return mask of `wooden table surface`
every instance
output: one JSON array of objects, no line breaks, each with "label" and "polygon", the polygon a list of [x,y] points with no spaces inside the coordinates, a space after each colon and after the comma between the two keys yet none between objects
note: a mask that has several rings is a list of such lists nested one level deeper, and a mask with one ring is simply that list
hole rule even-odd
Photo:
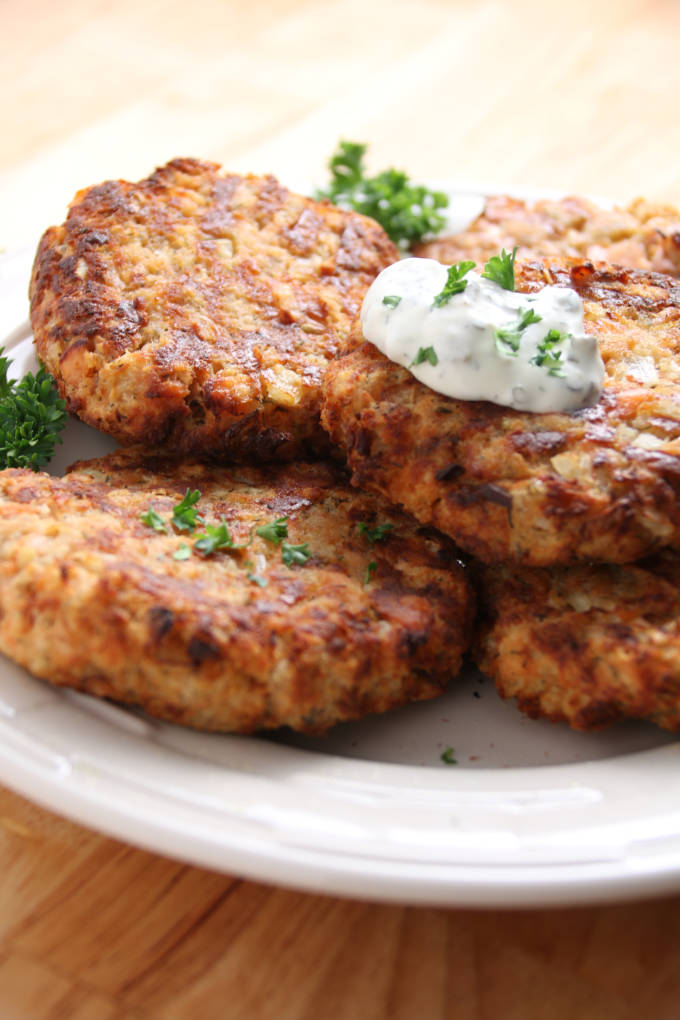
[{"label": "wooden table surface", "polygon": [[[680,5],[672,0],[572,0],[571,4],[457,0],[272,0],[247,4],[222,0],[0,0],[0,84],[2,91],[0,166],[0,246],[10,249],[33,243],[45,225],[60,221],[75,189],[109,177],[138,178],[176,154],[213,158],[236,170],[275,171],[285,183],[323,179],[326,159],[340,137],[368,141],[373,170],[396,164],[414,174],[511,189],[537,187],[630,199],[640,194],[680,204]],[[0,788],[0,1020],[107,1020],[111,1018],[215,1018],[461,1020],[602,1020],[643,1016],[661,1020],[680,1017],[680,897],[595,907],[537,911],[482,911],[378,905],[290,891],[186,866],[97,835]]]}]

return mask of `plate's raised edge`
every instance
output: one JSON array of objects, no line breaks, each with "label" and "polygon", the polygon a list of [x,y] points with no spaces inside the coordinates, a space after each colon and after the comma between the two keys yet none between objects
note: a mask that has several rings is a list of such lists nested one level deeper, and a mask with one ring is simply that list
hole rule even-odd
[{"label": "plate's raised edge", "polygon": [[47,784],[43,773],[26,767],[19,773],[6,774],[3,779],[13,790],[46,808],[115,839],[123,838],[140,848],[201,867],[310,893],[423,906],[502,908],[536,908],[603,903],[660,895],[675,891],[680,883],[680,857],[674,853],[661,863],[658,858],[584,863],[578,866],[530,864],[492,867],[397,861],[311,850],[279,843],[237,827],[229,830],[226,841],[216,840],[214,831],[187,831],[186,824],[167,812],[161,825],[156,817],[158,803],[120,805],[98,784],[96,792],[57,775]]}]

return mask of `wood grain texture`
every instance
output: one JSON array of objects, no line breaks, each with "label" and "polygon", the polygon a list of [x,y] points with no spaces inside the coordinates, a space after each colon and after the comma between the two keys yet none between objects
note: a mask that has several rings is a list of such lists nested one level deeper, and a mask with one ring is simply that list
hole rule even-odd
[{"label": "wood grain texture", "polygon": [[[340,136],[369,141],[371,166],[406,166],[415,176],[442,177],[506,188],[551,188],[629,200],[640,193],[680,204],[680,60],[680,6],[672,0],[574,0],[570,3],[433,0],[270,0],[265,4],[220,0],[115,0],[0,0],[0,85],[2,92],[0,167],[0,248],[33,243],[45,226],[60,220],[75,190],[108,177],[138,178],[180,153],[215,159],[235,170],[274,171],[294,187],[323,179],[326,160]],[[296,893],[183,865],[91,833],[0,789],[0,1020],[415,1020],[633,1020],[676,1020],[680,995],[680,897],[588,909],[486,912],[377,905]]]}]

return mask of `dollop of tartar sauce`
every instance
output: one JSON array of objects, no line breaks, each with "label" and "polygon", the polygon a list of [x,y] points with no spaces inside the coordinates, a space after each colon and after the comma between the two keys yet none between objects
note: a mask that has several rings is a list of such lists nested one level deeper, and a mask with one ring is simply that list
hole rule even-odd
[{"label": "dollop of tartar sauce", "polygon": [[519,410],[537,412],[576,410],[596,403],[602,390],[605,369],[594,337],[584,332],[583,303],[575,290],[561,286],[548,286],[534,293],[512,292],[470,270],[465,276],[466,288],[438,306],[433,302],[447,284],[448,268],[435,260],[410,257],[402,260],[383,270],[370,287],[363,302],[361,320],[364,336],[391,360],[409,369],[423,384],[447,396],[469,400],[486,400]]}]

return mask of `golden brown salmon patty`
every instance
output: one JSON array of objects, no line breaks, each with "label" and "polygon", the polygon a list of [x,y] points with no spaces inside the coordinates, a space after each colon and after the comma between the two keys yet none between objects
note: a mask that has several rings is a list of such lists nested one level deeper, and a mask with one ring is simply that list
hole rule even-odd
[{"label": "golden brown salmon patty", "polygon": [[[353,491],[338,468],[325,463],[222,470],[193,463],[174,463],[131,450],[79,465],[63,479],[11,468],[0,473],[0,650],[36,675],[54,683],[140,706],[154,716],[203,729],[243,732],[285,726],[319,732],[335,723],[438,695],[458,670],[469,636],[473,608],[467,581],[452,543],[373,497]],[[167,523],[188,489],[202,494],[195,509],[206,521],[191,534]],[[194,546],[211,526],[226,539],[223,522],[235,546],[199,553]],[[140,518],[151,509],[158,517],[156,530]],[[254,529],[268,525],[269,538]]]},{"label": "golden brown salmon patty", "polygon": [[602,209],[587,199],[572,196],[557,200],[526,201],[502,195],[488,197],[483,211],[466,230],[452,236],[439,238],[415,247],[414,253],[421,257],[433,258],[448,265],[470,259],[482,265],[504,248],[510,252],[517,245],[519,260],[539,256],[599,260],[632,268],[644,269],[680,276],[680,211],[668,205],[654,204],[639,198],[625,208]]},{"label": "golden brown salmon patty", "polygon": [[680,284],[670,276],[584,264],[533,263],[517,265],[518,290],[532,291],[547,283],[573,286],[584,300],[587,331],[596,333],[606,370],[604,392],[597,406],[570,413],[524,413],[487,402],[451,399],[434,392],[367,343],[330,367],[325,384],[324,422],[334,442],[345,448],[355,485],[376,491],[404,507],[424,523],[433,524],[482,561],[520,560],[534,566],[591,559],[618,562],[634,560],[663,545],[680,545]]},{"label": "golden brown salmon patty", "polygon": [[398,258],[398,251],[374,220],[290,193],[273,178],[220,173],[218,165],[178,158],[137,184],[112,180],[76,194],[64,225],[48,229],[38,247],[31,284],[31,318],[38,354],[54,377],[71,413],[126,444],[137,442],[187,453],[211,453],[230,459],[271,458],[324,440],[319,424],[320,383],[327,364],[343,347],[367,287],[380,270]]},{"label": "golden brown salmon patty", "polygon": [[674,551],[667,551],[637,565],[590,565],[535,570],[504,565],[481,568],[478,576],[483,619],[475,653],[480,668],[493,677],[502,696],[516,698],[519,708],[530,716],[568,722],[574,729],[597,729],[624,718],[648,719],[669,730],[680,730],[680,557]]}]

